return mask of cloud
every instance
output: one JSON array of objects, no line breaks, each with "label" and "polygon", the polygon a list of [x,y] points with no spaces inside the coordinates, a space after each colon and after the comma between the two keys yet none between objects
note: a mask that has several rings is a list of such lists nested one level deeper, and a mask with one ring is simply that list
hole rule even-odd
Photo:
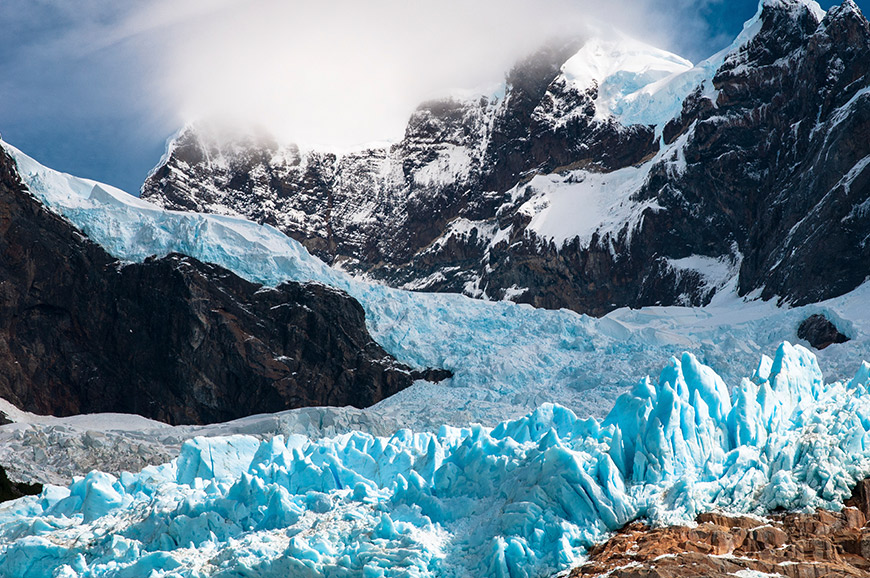
[{"label": "cloud", "polygon": [[[555,26],[537,16],[540,8],[512,0],[444,0],[438,3],[412,3],[396,0],[327,0],[317,3],[263,1],[235,3],[189,26],[179,26],[171,41],[169,98],[177,97],[183,116],[191,118],[206,114],[234,114],[250,116],[284,136],[298,140],[344,144],[400,136],[408,115],[417,102],[451,88],[480,86],[498,81],[516,58],[532,50]],[[565,19],[558,23],[559,33],[573,32]],[[579,18],[572,23],[577,30],[582,24]]]},{"label": "cloud", "polygon": [[[413,3],[405,0],[323,0],[318,2],[263,0],[228,0],[215,7],[214,2],[193,2],[183,15],[159,1],[132,15],[114,36],[130,39],[143,34],[161,34],[164,38],[161,97],[174,103],[182,121],[204,116],[232,114],[264,124],[278,134],[297,141],[342,144],[400,137],[409,113],[422,100],[445,93],[448,89],[478,87],[498,82],[515,61],[534,50],[549,37],[582,34],[590,21],[606,22],[659,45],[669,45],[670,28],[665,23],[675,10],[659,10],[652,0],[616,0],[605,3],[580,0],[446,0]],[[702,31],[700,11],[680,11],[681,31]]]},{"label": "cloud", "polygon": [[18,30],[52,30],[38,41],[8,46],[25,54],[27,65],[51,72],[61,67],[82,72],[68,76],[68,93],[83,100],[78,114],[132,106],[146,116],[150,130],[163,130],[203,116],[231,116],[261,124],[286,138],[302,142],[345,144],[400,137],[409,113],[419,102],[457,88],[475,88],[499,82],[507,69],[550,37],[582,34],[591,21],[605,22],[653,44],[681,52],[694,43],[703,46],[705,33],[704,9],[718,0],[611,0],[607,2],[587,0],[316,0],[137,0],[119,3],[114,0],[5,0],[0,5],[0,23],[10,23]]}]

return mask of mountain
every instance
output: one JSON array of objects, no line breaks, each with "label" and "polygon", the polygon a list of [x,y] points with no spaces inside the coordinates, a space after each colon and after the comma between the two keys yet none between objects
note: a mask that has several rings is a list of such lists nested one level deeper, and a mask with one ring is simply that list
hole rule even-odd
[{"label": "mountain", "polygon": [[378,404],[372,415],[419,430],[437,430],[444,424],[460,427],[475,422],[490,426],[537,408],[540,404],[554,399],[582,415],[603,416],[617,395],[633,387],[637,375],[654,372],[662,359],[687,350],[710,364],[730,383],[738,383],[742,369],[783,340],[814,339],[819,347],[828,341],[830,328],[820,323],[821,333],[798,331],[805,320],[817,314],[826,317],[849,341],[817,353],[833,379],[853,373],[853,365],[868,347],[870,311],[866,306],[869,283],[842,297],[802,307],[782,308],[771,302],[739,298],[731,291],[722,291],[710,305],[698,311],[684,308],[620,309],[598,319],[565,310],[548,310],[505,301],[487,302],[458,294],[411,292],[360,280],[326,265],[276,228],[235,217],[164,210],[111,187],[61,174],[45,167],[5,143],[30,191],[51,211],[65,219],[122,262],[142,263],[152,257],[179,253],[226,268],[251,283],[276,287],[287,281],[325,284],[347,293],[364,307],[366,327],[375,341],[399,362],[420,371],[437,366],[454,374],[445,386],[421,382]]},{"label": "mountain", "polygon": [[863,137],[870,128],[870,25],[851,0],[824,13],[814,3],[798,0],[766,0],[731,47],[696,66],[676,56],[618,35],[555,42],[515,66],[495,94],[424,102],[411,117],[403,139],[393,145],[338,153],[285,145],[254,131],[235,135],[207,125],[190,125],[180,132],[142,188],[142,197],[170,208],[240,215],[278,227],[324,260],[361,276],[411,290],[460,292],[485,299],[508,299],[547,308],[565,307],[598,316],[622,306],[705,304],[735,276],[739,295],[755,294],[795,304],[811,303],[849,292],[870,275],[870,226],[864,217],[870,206],[870,143]]},{"label": "mountain", "polygon": [[[48,211],[23,185],[12,157],[0,151],[0,396],[29,411],[61,415],[106,411],[134,413],[172,423],[207,423],[301,406],[322,405],[368,406],[406,387],[423,375],[397,362],[376,344],[366,329],[364,310],[344,292],[318,284],[285,283],[269,288],[244,280],[226,269],[175,253],[133,264],[117,260],[65,220]],[[110,194],[94,183],[91,195]]]},{"label": "mountain", "polygon": [[[415,113],[405,139],[393,146],[338,153],[281,144],[255,130],[196,125],[180,133],[145,186],[164,208],[104,184],[53,171],[0,140],[0,499],[15,498],[0,507],[0,576],[11,578],[370,576],[374,577],[731,576],[863,576],[870,567],[870,362],[870,280],[866,275],[866,81],[868,22],[850,2],[824,13],[812,2],[766,0],[731,47],[698,65],[619,35],[555,42],[518,64],[495,94],[427,103]],[[331,266],[279,230],[288,228]],[[621,307],[656,302],[704,306]]]}]

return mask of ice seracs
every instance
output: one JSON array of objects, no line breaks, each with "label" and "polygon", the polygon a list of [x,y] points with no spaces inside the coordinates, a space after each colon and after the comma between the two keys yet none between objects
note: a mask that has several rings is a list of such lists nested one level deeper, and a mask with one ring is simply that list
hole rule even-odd
[{"label": "ice seracs", "polygon": [[853,379],[826,384],[812,352],[784,342],[753,376],[731,389],[713,370],[688,353],[670,361],[657,381],[645,378],[619,400],[605,420],[580,419],[568,409],[548,403],[524,417],[495,426],[444,427],[436,434],[401,430],[388,439],[358,432],[317,440],[295,434],[263,440],[241,435],[189,440],[172,463],[117,477],[94,471],[65,488],[50,485],[42,494],[0,506],[0,573],[11,578],[149,575],[152,571],[169,576],[228,576],[252,572],[264,577],[358,575],[385,576],[548,576],[581,560],[586,549],[632,519],[646,518],[655,523],[689,522],[700,512],[719,508],[734,513],[762,514],[773,508],[837,507],[849,495],[852,485],[870,473],[870,365],[863,363]]}]

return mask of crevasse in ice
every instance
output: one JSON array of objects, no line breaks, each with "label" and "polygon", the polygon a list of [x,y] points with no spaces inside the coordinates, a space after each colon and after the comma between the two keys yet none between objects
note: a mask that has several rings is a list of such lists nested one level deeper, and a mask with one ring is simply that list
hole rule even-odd
[{"label": "crevasse in ice", "polygon": [[545,576],[580,561],[586,548],[629,521],[643,516],[656,523],[689,522],[700,512],[712,509],[761,514],[771,508],[839,507],[855,482],[870,473],[870,368],[866,361],[850,381],[825,384],[813,353],[784,342],[773,359],[763,358],[752,379],[745,379],[730,392],[721,377],[690,354],[670,360],[656,383],[647,377],[619,399],[605,420],[579,419],[569,409],[549,404],[524,417],[492,427],[443,428],[436,435],[402,430],[387,439],[356,433],[316,441],[302,436],[276,437],[266,441],[240,435],[189,440],[174,462],[119,477],[95,471],[66,488],[48,487],[41,496],[22,499],[0,508],[0,575],[11,577],[168,576]]}]

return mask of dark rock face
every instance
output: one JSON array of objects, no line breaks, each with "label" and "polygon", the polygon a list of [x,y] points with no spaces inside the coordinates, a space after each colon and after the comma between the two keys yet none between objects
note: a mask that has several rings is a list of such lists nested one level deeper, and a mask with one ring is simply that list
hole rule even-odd
[{"label": "dark rock face", "polygon": [[33,484],[14,482],[9,479],[4,468],[0,465],[0,502],[12,500],[29,495],[36,495],[42,492],[42,484]]},{"label": "dark rock face", "polygon": [[732,242],[743,257],[738,277],[741,295],[762,288],[762,296],[802,305],[842,294],[861,284],[870,272],[867,218],[862,218],[870,204],[870,142],[865,138],[870,128],[870,25],[850,0],[830,10],[821,22],[800,1],[784,0],[764,6],[761,31],[736,55],[727,59],[711,81],[718,94],[715,103],[697,94],[685,102],[681,116],[670,123],[666,132],[673,139],[684,133],[686,170],[675,176],[654,173],[637,198],[653,198],[665,210],[646,214],[643,229],[660,233],[658,237],[642,231],[643,239],[656,240],[652,250],[674,254],[678,247],[708,255],[726,254]]},{"label": "dark rock face", "polygon": [[811,346],[819,350],[824,349],[830,345],[842,343],[849,341],[848,337],[840,332],[835,325],[824,316],[819,314],[815,314],[810,316],[801,323],[797,331],[797,336],[809,342]]},{"label": "dark rock face", "polygon": [[[393,147],[336,155],[259,143],[250,136],[230,142],[191,127],[180,135],[166,161],[143,186],[143,197],[170,207],[239,214],[277,226],[326,261],[400,287],[433,291],[459,291],[474,296],[514,300],[548,308],[566,307],[597,316],[620,306],[704,304],[733,277],[741,295],[760,290],[761,296],[801,305],[846,293],[870,276],[870,90],[870,25],[851,0],[829,11],[823,20],[800,0],[766,0],[757,34],[733,53],[685,99],[679,115],[664,126],[624,125],[596,114],[599,86],[579,90],[560,70],[583,41],[555,43],[519,64],[507,76],[504,96],[426,102],[411,117],[404,139]],[[599,227],[590,237],[556,241],[530,226],[536,209],[527,207],[539,194],[531,177],[547,174],[567,186],[575,180],[640,165],[646,176],[628,194],[624,220]],[[714,278],[709,273],[711,262],[724,271]]]},{"label": "dark rock face", "polygon": [[288,283],[269,289],[248,282],[226,270],[177,254],[139,264],[122,264],[80,234],[72,225],[52,214],[25,190],[10,159],[4,152],[0,158],[0,396],[31,412],[60,415],[100,412],[130,412],[175,424],[225,421],[247,415],[313,405],[368,406],[410,385],[419,374],[397,363],[367,334],[362,306],[344,293],[321,285]]},{"label": "dark rock face", "polygon": [[849,499],[845,501],[845,506],[858,509],[865,517],[865,519],[870,520],[870,478],[867,478],[856,484]]}]

